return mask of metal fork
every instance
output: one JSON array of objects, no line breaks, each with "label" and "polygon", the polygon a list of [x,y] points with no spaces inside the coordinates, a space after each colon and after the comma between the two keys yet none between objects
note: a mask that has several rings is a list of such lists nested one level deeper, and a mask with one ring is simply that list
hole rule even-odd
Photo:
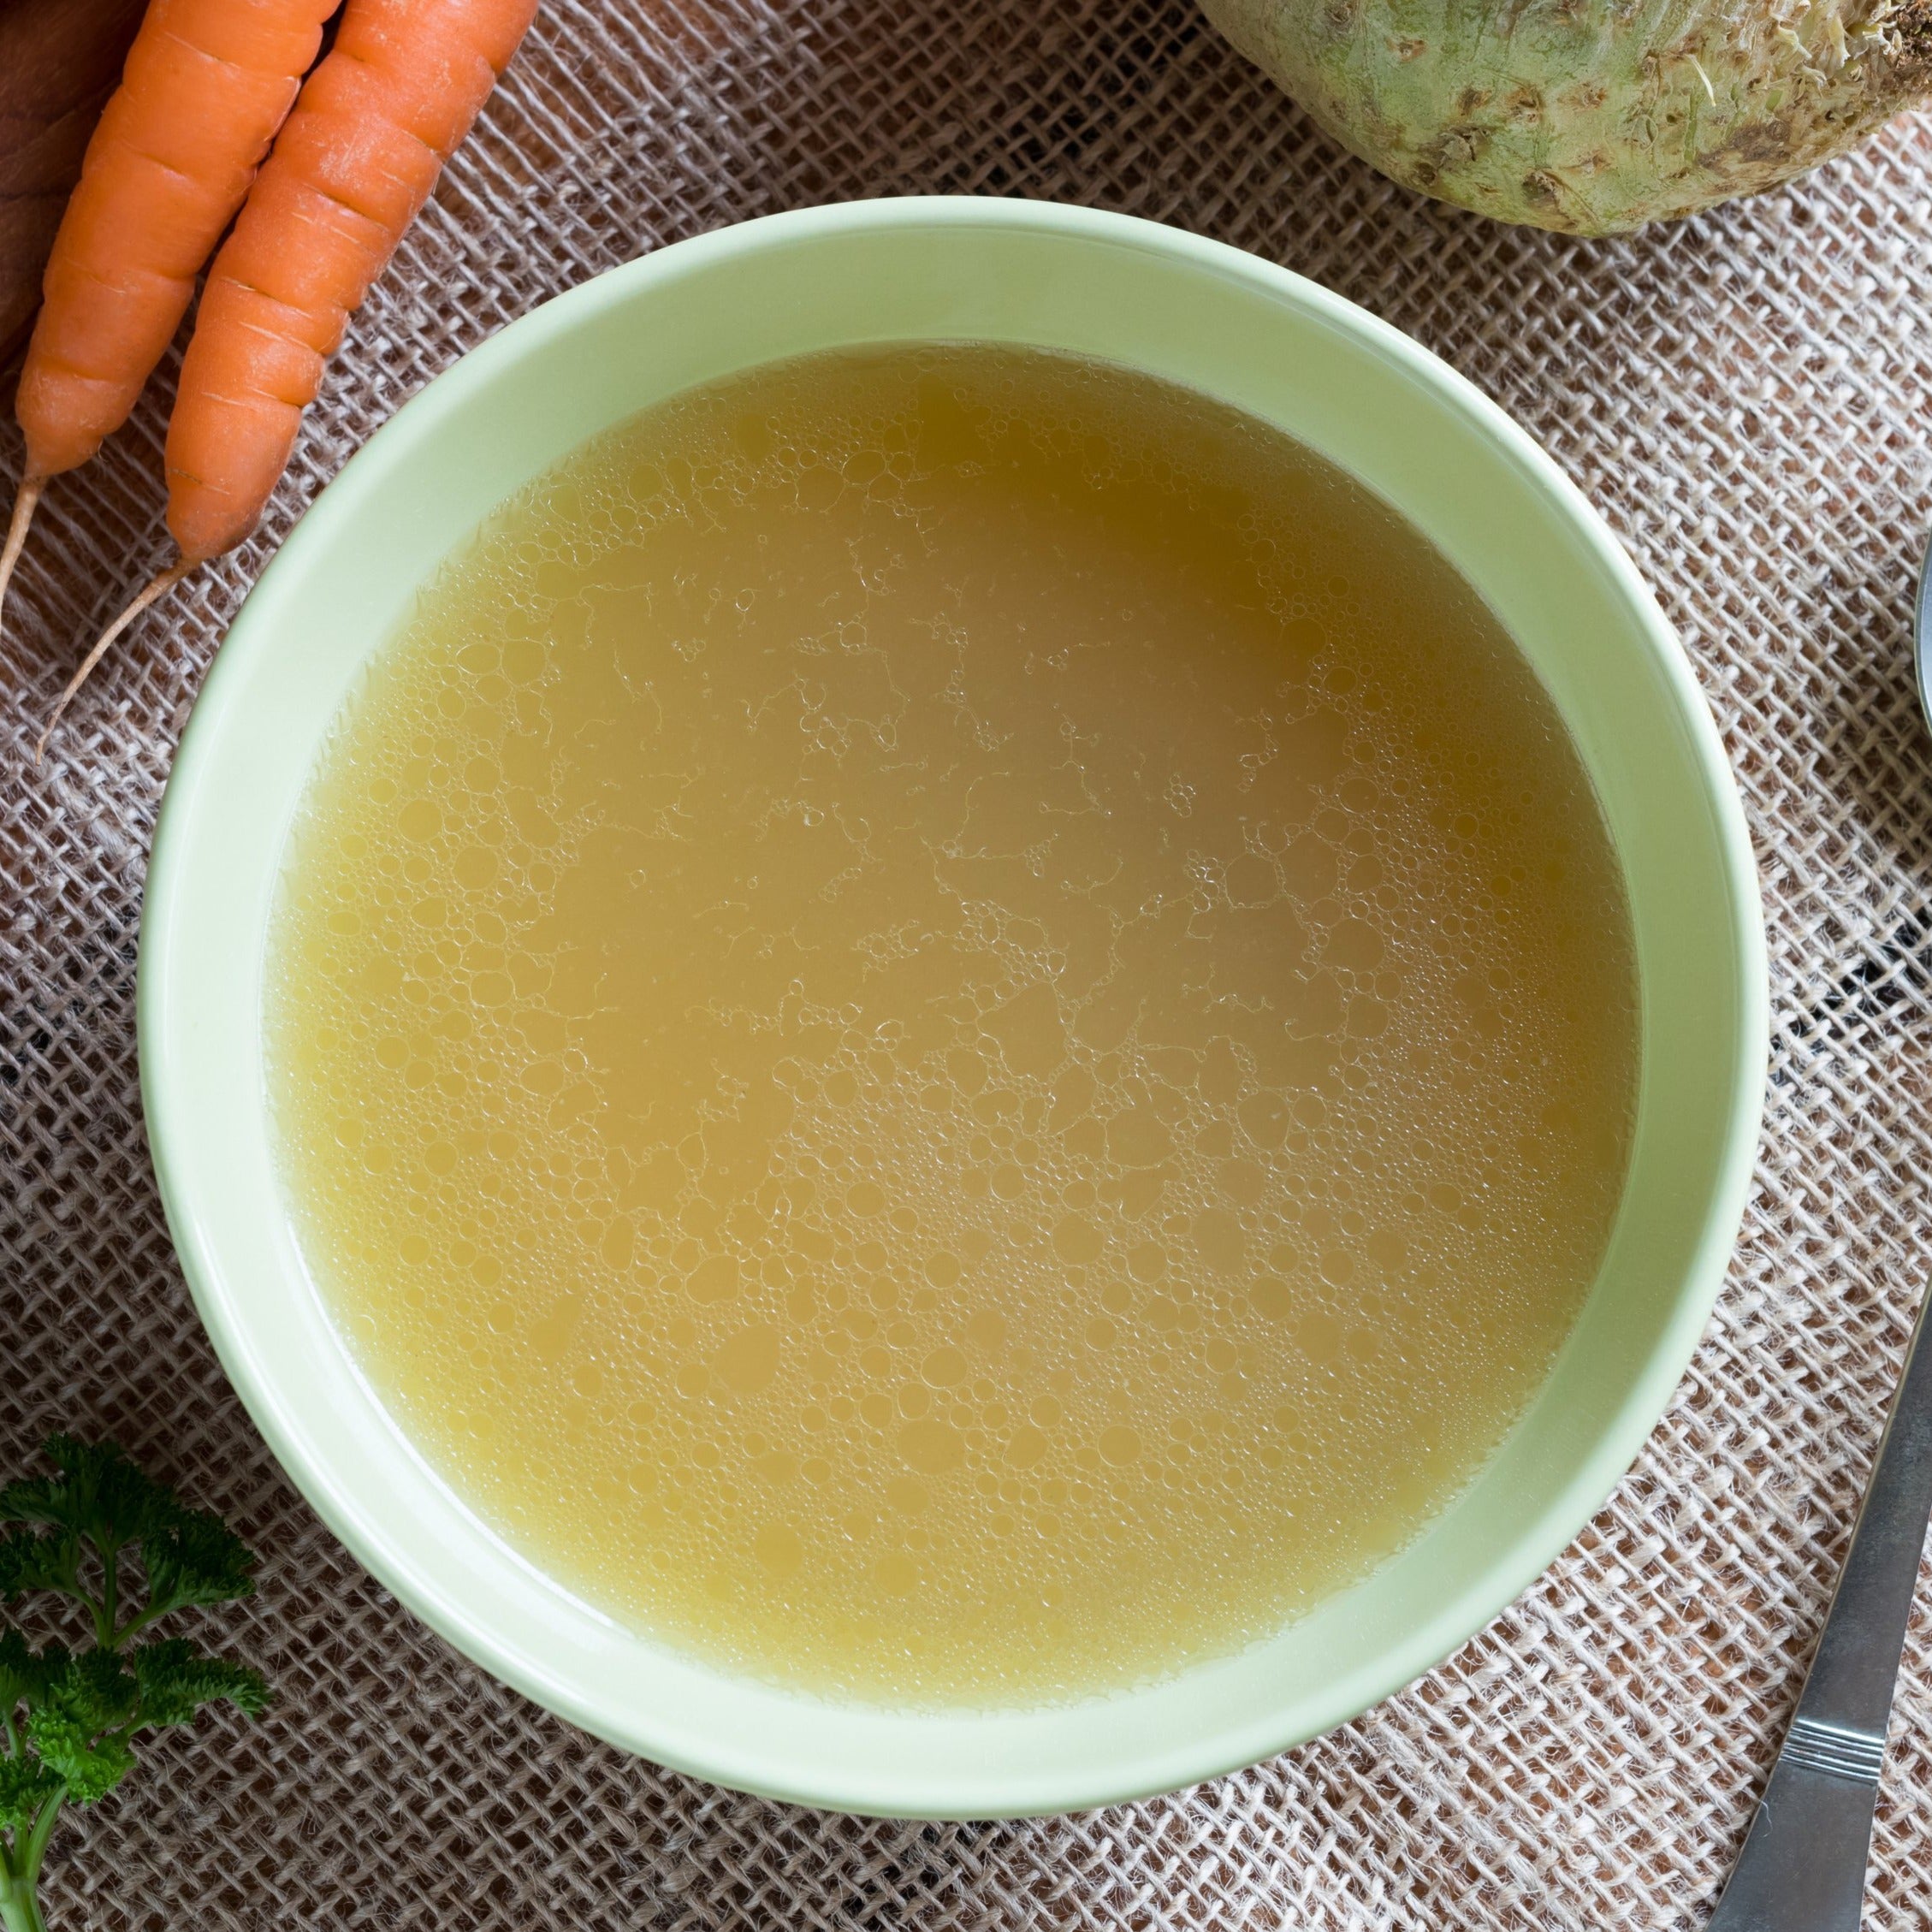
[{"label": "metal fork", "polygon": [[[1921,1307],[1870,1482],[1811,1669],[1739,1858],[1708,1932],[1857,1932],[1889,1714],[1932,1503],[1932,1348],[1923,1347],[1932,1288]],[[1932,548],[1920,576],[1915,617],[1915,662],[1921,703],[1932,726]]]}]

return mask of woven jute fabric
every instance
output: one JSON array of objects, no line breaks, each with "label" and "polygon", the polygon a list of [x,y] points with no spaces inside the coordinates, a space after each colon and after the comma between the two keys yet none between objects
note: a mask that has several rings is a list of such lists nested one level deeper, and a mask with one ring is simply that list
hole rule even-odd
[{"label": "woven jute fabric", "polygon": [[[1911,577],[1932,508],[1932,123],[1910,121],[1792,190],[1637,238],[1594,245],[1498,228],[1396,191],[1336,149],[1176,0],[554,0],[340,355],[260,537],[176,593],[102,667],[36,771],[32,738],[85,640],[165,555],[160,451],[174,363],[98,462],[51,490],[16,586],[0,671],[0,1464],[18,1468],[49,1428],[113,1431],[151,1467],[233,1517],[265,1555],[261,1591],[221,1632],[282,1688],[270,1720],[167,1734],[121,1791],[62,1833],[47,1890],[58,1924],[106,1927],[639,1928],[1682,1928],[1698,1923],[1735,1852],[1828,1600],[1932,1252],[1932,751],[1916,715],[1907,652]],[[1775,1010],[1771,1097],[1744,1238],[1712,1326],[1667,1416],[1611,1502],[1538,1585],[1438,1671],[1339,1732],[1270,1763],[1164,1799],[1054,1821],[940,1826],[849,1820],[720,1792],[602,1746],[504,1690],[425,1631],[341,1550],[280,1473],[218,1369],[171,1254],[142,1133],[133,1026],[134,959],[146,854],[174,744],[226,621],[289,522],[378,423],[455,356],[546,298],[646,250],[748,216],[841,199],[918,191],[1061,198],[1160,219],[1249,248],[1360,303],[1445,357],[1538,436],[1627,542],[1683,637],[1742,784],[1762,868]],[[1911,1637],[1876,1831],[1867,1924],[1932,1922],[1932,1621]]]}]

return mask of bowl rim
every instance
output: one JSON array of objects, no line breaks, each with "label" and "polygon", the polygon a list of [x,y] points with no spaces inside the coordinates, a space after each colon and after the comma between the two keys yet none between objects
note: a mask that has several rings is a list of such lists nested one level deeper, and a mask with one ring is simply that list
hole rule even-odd
[{"label": "bowl rim", "polygon": [[[1579,490],[1532,437],[1467,379],[1390,325],[1310,280],[1225,244],[1139,218],[1054,202],[944,195],[854,201],[767,216],[665,246],[555,296],[460,357],[403,406],[349,461],[290,532],[237,614],[193,708],[158,814],[141,927],[137,994],[141,1088],[150,1147],[172,1236],[198,1309],[226,1372],[280,1463],[335,1535],[416,1615],[491,1674],[599,1736],[679,1770],[773,1799],[875,1814],[945,1817],[1040,1815],[1127,1800],[1197,1782],[1275,1754],[1358,1715],[1447,1658],[1532,1585],[1601,1508],[1660,1419],[1708,1322],[1736,1239],[1754,1168],[1769,1053],[1768,963],[1753,849],[1736,783],[1693,669],[1630,558]],[[798,1781],[774,1774],[754,1740],[708,1739],[702,1749],[653,1735],[563,1688],[417,1574],[400,1574],[378,1533],[286,1425],[275,1389],[259,1372],[199,1222],[184,1147],[195,1133],[164,1050],[170,982],[166,911],[192,859],[181,828],[203,786],[220,727],[248,661],[275,643],[264,616],[280,584],[296,578],[354,495],[514,365],[598,313],[634,303],[661,279],[760,250],[859,231],[887,232],[937,225],[1016,229],[1102,241],[1244,285],[1344,334],[1432,394],[1556,510],[1610,583],[1680,715],[1714,826],[1738,960],[1730,1063],[1736,1070],[1715,1178],[1671,1310],[1613,1416],[1553,1496],[1485,1571],[1484,1587],[1463,1592],[1380,1657],[1380,1668],[1290,1699],[1231,1736],[1190,1739],[1052,1783],[1010,1773],[963,1781],[957,1799],[929,1791],[908,1804],[861,1773]],[[992,1786],[1010,1791],[1013,1803],[989,1803]]]}]

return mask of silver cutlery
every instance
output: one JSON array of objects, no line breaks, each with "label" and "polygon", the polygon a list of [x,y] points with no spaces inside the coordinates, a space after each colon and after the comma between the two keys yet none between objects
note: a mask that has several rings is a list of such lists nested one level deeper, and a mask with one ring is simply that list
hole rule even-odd
[{"label": "silver cutlery", "polygon": [[[1923,1346],[1929,1290],[1921,1307],[1866,1496],[1810,1671],[1735,1868],[1710,1925],[1710,1932],[1857,1932],[1888,1719],[1932,1502],[1932,1348]],[[1921,706],[1932,726],[1932,548],[1919,578],[1914,625],[1914,659]]]}]

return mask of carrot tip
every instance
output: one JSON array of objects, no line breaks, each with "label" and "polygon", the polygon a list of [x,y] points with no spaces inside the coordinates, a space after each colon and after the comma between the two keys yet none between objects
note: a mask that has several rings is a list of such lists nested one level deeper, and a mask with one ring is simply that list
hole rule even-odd
[{"label": "carrot tip", "polygon": [[194,560],[183,558],[153,578],[104,631],[62,690],[34,747],[33,760],[36,767],[41,763],[47,743],[75,694],[117,637],[148,608],[194,567]]},{"label": "carrot tip", "polygon": [[3,614],[6,592],[45,483],[46,478],[30,474],[23,477],[17,489],[10,519],[3,545],[0,545],[0,614]]}]

